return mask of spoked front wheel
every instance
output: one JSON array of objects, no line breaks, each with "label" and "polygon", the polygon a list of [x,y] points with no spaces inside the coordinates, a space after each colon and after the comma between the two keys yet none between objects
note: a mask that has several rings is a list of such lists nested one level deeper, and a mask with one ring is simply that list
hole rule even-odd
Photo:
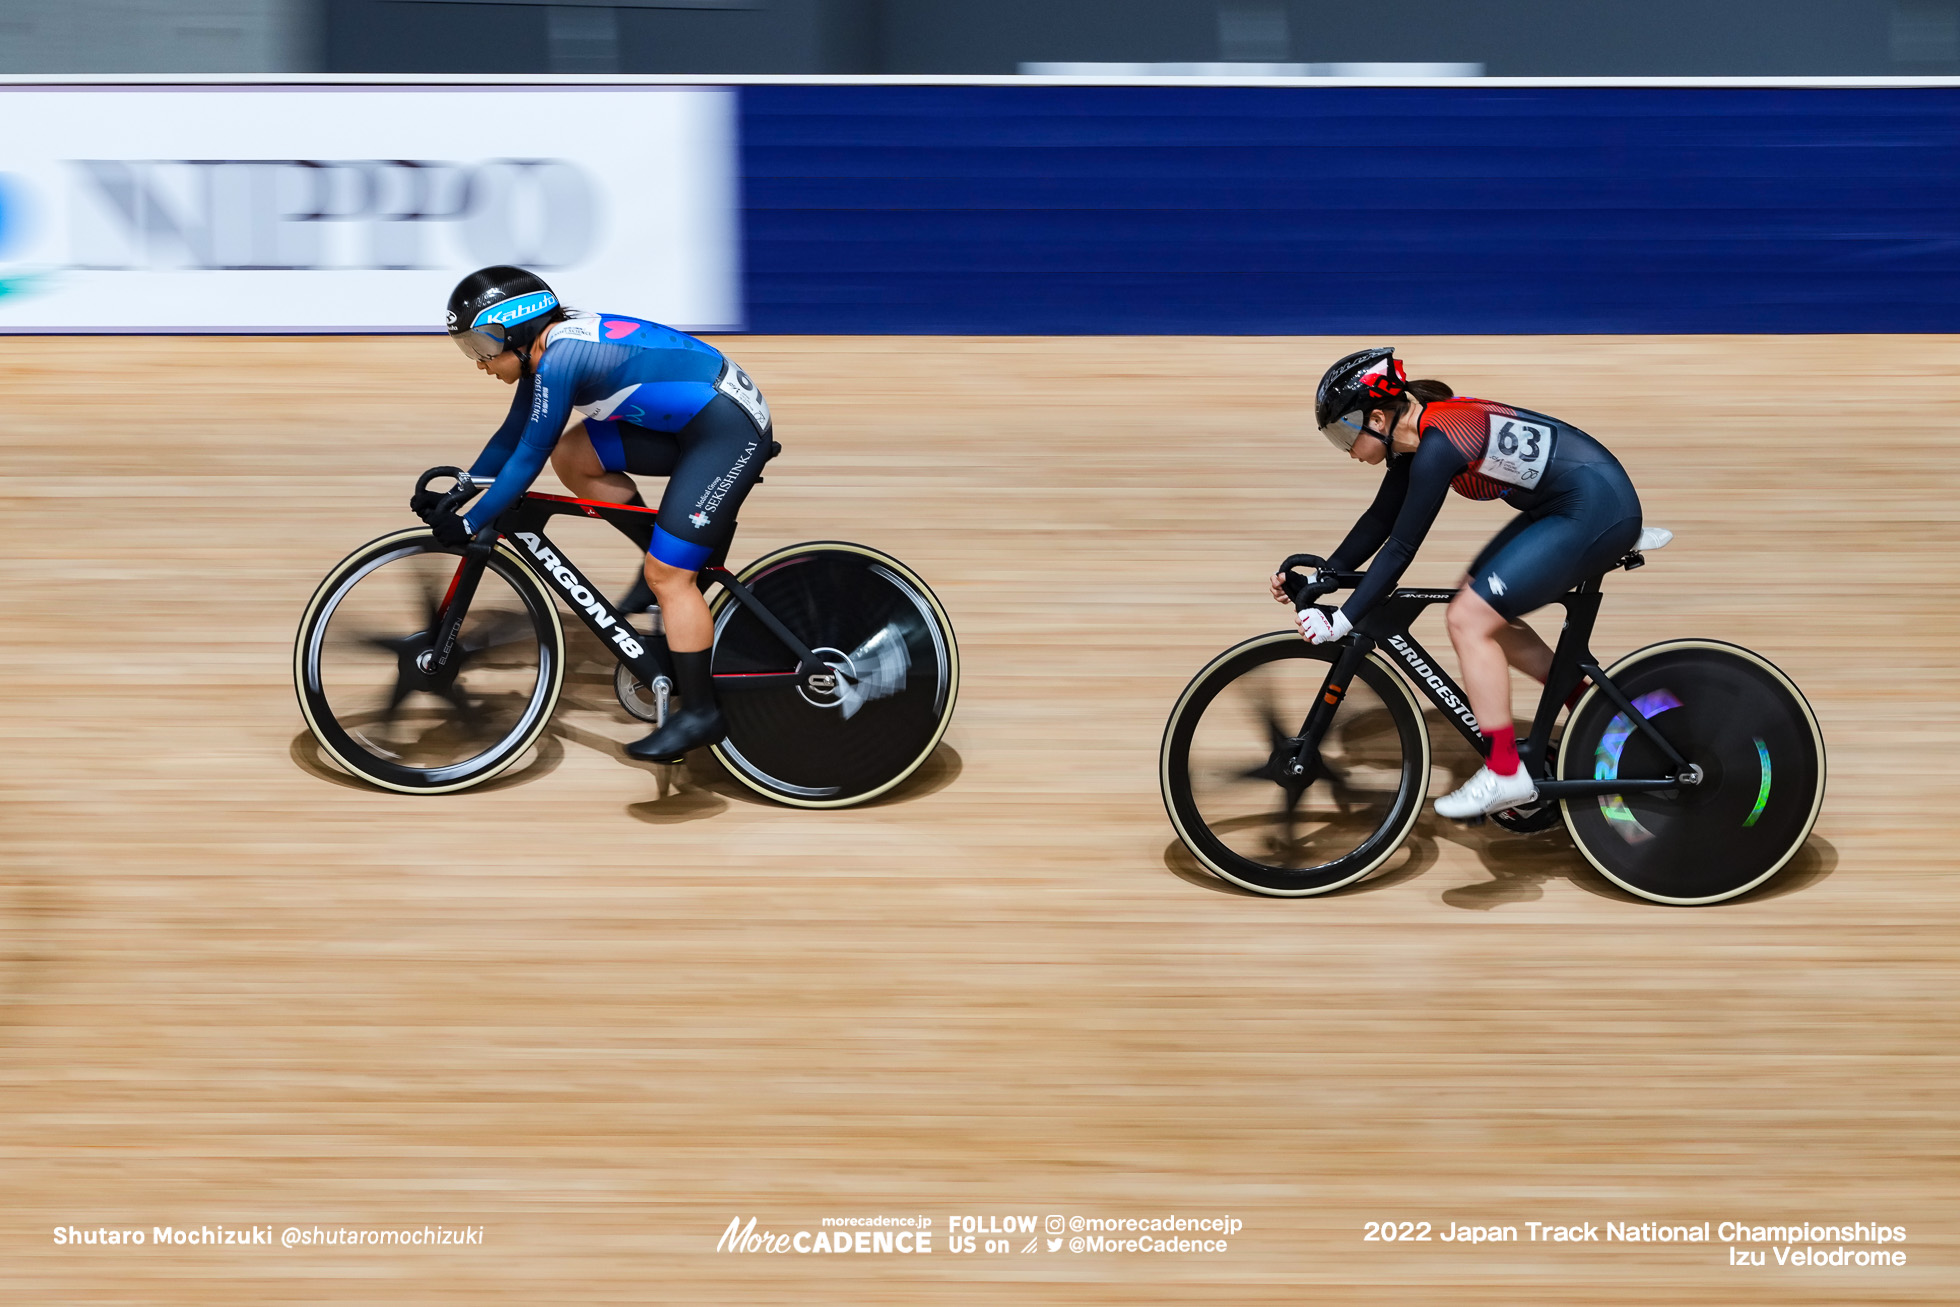
[{"label": "spoked front wheel", "polygon": [[[1681,640],[1650,646],[1622,659],[1606,673],[1630,702],[1699,774],[1699,783],[1671,790],[1605,794],[1561,801],[1564,821],[1578,849],[1597,870],[1630,892],[1653,901],[1690,906],[1736,897],[1768,879],[1802,848],[1820,812],[1826,777],[1824,746],[1816,718],[1799,690],[1778,668],[1746,649],[1713,640]],[[1671,761],[1596,686],[1579,702],[1564,737],[1558,772],[1565,779],[1654,778],[1672,773]]]},{"label": "spoked front wheel", "polygon": [[555,606],[517,556],[500,541],[489,558],[446,666],[434,668],[433,642],[465,562],[463,551],[439,544],[427,531],[410,529],[373,541],[334,567],[305,609],[295,646],[294,679],[305,721],[326,752],[347,771],[384,788],[411,793],[445,793],[485,782],[516,762],[541,734],[556,704],[564,677],[564,634]]},{"label": "spoked front wheel", "polygon": [[812,686],[776,674],[795,669],[796,658],[752,611],[724,591],[716,599],[712,670],[728,736],[713,752],[737,780],[774,800],[800,807],[838,807],[869,800],[901,783],[929,757],[946,731],[957,695],[960,665],[953,630],[936,597],[920,578],[895,559],[869,548],[840,541],[795,545],[752,563],[737,576],[774,616],[838,673],[827,686]]},{"label": "spoked front wheel", "polygon": [[1430,745],[1418,706],[1402,678],[1374,652],[1365,659],[1337,708],[1305,777],[1296,779],[1287,772],[1309,712],[1323,694],[1341,647],[1309,645],[1289,631],[1254,638],[1220,655],[1189,684],[1170,715],[1159,761],[1165,807],[1182,842],[1204,866],[1222,878],[1265,895],[1302,896],[1324,893],[1355,881],[1382,864],[1405,839],[1418,818],[1430,768]]}]

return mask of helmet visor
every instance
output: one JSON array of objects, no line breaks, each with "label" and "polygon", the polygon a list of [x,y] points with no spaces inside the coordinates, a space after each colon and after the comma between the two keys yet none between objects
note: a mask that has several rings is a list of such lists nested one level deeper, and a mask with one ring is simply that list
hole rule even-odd
[{"label": "helmet visor", "polygon": [[1364,434],[1377,434],[1368,431],[1366,423],[1367,413],[1363,410],[1354,410],[1335,419],[1319,428],[1321,434],[1338,449],[1345,453],[1351,451],[1357,439]]},{"label": "helmet visor", "polygon": [[450,337],[467,357],[479,362],[489,361],[505,351],[508,347],[504,328],[501,324],[489,323],[474,329],[453,333]]}]

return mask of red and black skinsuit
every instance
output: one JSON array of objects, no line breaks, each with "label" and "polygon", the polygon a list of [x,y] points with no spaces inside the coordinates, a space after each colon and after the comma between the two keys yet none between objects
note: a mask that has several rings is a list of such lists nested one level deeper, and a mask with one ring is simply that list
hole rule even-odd
[{"label": "red and black skinsuit", "polygon": [[1328,560],[1336,569],[1355,570],[1373,556],[1375,565],[1341,610],[1356,622],[1397,585],[1451,490],[1473,500],[1503,499],[1520,514],[1491,540],[1467,569],[1474,590],[1509,620],[1547,604],[1585,579],[1609,569],[1637,541],[1642,521],[1640,501],[1624,469],[1605,447],[1581,430],[1545,415],[1477,398],[1432,401],[1420,413],[1420,443],[1415,453],[1393,459],[1375,499]]}]

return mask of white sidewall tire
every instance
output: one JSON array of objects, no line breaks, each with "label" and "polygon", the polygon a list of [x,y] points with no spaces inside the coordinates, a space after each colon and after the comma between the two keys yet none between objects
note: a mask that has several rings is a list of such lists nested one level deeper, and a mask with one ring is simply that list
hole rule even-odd
[{"label": "white sidewall tire", "polygon": [[1218,654],[1193,677],[1178,698],[1169,717],[1160,749],[1160,795],[1174,830],[1183,846],[1204,869],[1232,884],[1266,897],[1300,898],[1324,895],[1352,884],[1379,868],[1404,844],[1423,813],[1432,761],[1431,743],[1421,704],[1398,669],[1374,650],[1365,659],[1384,672],[1413,714],[1420,754],[1417,791],[1399,830],[1378,856],[1342,879],[1324,886],[1295,890],[1277,890],[1242,879],[1201,852],[1180,818],[1171,795],[1172,740],[1185,707],[1216,669],[1250,650],[1301,639],[1298,631],[1288,630],[1253,637]]},{"label": "white sidewall tire", "polygon": [[322,750],[343,772],[377,788],[412,795],[431,795],[452,793],[484,784],[522,760],[549,725],[562,691],[566,657],[565,636],[555,597],[524,557],[500,538],[495,546],[497,554],[515,564],[545,598],[541,609],[548,614],[549,636],[553,646],[553,671],[540,710],[519,744],[490,768],[453,783],[434,786],[405,785],[379,778],[350,763],[331,743],[316,720],[306,693],[306,647],[319,609],[334,592],[346,574],[377,553],[408,543],[433,539],[427,530],[410,528],[379,537],[358,548],[334,566],[313,593],[303,613],[294,644],[294,687],[305,724]]}]

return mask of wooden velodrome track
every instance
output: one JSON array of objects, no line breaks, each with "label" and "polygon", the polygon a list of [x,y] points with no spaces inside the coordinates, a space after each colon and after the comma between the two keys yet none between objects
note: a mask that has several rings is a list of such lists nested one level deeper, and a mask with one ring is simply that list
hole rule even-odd
[{"label": "wooden velodrome track", "polygon": [[[1584,869],[1561,832],[1529,839],[1428,820],[1382,874],[1324,900],[1262,900],[1208,880],[1173,841],[1154,773],[1164,714],[1191,673],[1228,642],[1285,624],[1264,579],[1284,553],[1330,546],[1375,488],[1307,429],[1312,382],[1348,340],[735,339],[723,342],[769,393],[786,451],[748,504],[737,559],[801,538],[846,537],[890,549],[933,583],[959,629],[965,684],[947,744],[917,780],[878,806],[822,814],[766,805],[699,764],[673,789],[616,750],[636,734],[590,655],[537,759],[488,790],[423,800],[364,789],[323,766],[293,703],[289,648],[301,604],[332,561],[400,524],[414,473],[471,457],[508,398],[440,340],[6,340],[0,363],[6,537],[0,605],[5,771],[0,933],[0,1300],[22,1304],[857,1302],[1940,1302],[1955,1284],[1960,883],[1954,857],[1960,341],[1923,338],[1403,340],[1415,373],[1566,416],[1618,451],[1674,545],[1608,586],[1599,652],[1697,633],[1757,647],[1805,687],[1830,742],[1831,787],[1813,843],[1761,893],[1706,909],[1635,902]],[[1885,1270],[1730,1268],[1726,1245],[1364,1243],[1365,1220],[1881,1224],[1906,1226],[1908,1265]],[[1238,1217],[1225,1253],[1145,1256],[949,1253],[950,1216]],[[483,1227],[482,1246],[427,1249],[56,1246],[54,1228],[242,1226]],[[932,1216],[932,1256],[717,1254],[730,1218],[785,1232],[833,1217]],[[1506,512],[1453,499],[1411,579],[1446,583]],[[584,523],[572,549],[623,581],[631,551]],[[1437,793],[1469,756],[1438,721]]]}]

